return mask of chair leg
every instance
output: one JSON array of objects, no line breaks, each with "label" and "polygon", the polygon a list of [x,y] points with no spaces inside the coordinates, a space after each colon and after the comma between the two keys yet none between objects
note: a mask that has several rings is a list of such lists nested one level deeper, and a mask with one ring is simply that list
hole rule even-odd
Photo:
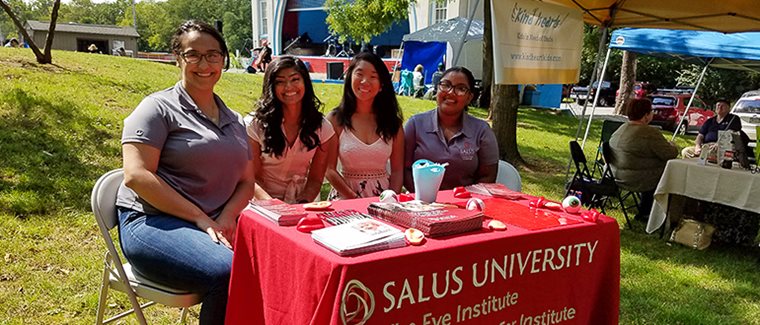
[{"label": "chair leg", "polygon": [[627,225],[629,229],[633,229],[632,223],[631,223],[626,210],[627,210],[625,203],[624,198],[620,192],[618,190],[617,196],[619,201],[620,207],[624,215],[626,222]]},{"label": "chair leg", "polygon": [[99,298],[98,307],[96,315],[96,324],[103,324],[104,311],[105,311],[107,296],[109,288],[109,271],[107,263],[104,268],[103,276]]},{"label": "chair leg", "polygon": [[187,308],[181,308],[181,312],[180,319],[179,323],[182,324],[186,324],[186,315],[187,317],[189,307],[185,307]]}]

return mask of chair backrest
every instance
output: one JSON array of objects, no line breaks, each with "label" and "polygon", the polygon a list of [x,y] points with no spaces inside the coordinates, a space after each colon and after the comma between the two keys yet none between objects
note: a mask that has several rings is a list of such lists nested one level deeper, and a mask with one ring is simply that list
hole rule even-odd
[{"label": "chair backrest", "polygon": [[613,172],[611,166],[614,162],[614,154],[610,146],[609,141],[603,141],[601,148],[602,158],[605,164],[602,176],[602,180],[609,179],[615,182],[615,177]]},{"label": "chair backrest", "polygon": [[570,149],[571,155],[576,167],[576,172],[582,175],[587,177],[591,177],[591,174],[587,166],[587,161],[584,153],[577,141],[573,140],[575,141],[570,141]]},{"label": "chair backrest", "polygon": [[117,256],[109,230],[115,227],[118,223],[118,218],[115,203],[118,190],[122,182],[124,177],[122,169],[116,169],[108,172],[101,176],[96,182],[93,188],[91,196],[91,207],[94,214],[102,235],[112,255]]},{"label": "chair backrest", "polygon": [[609,141],[612,135],[624,122],[620,121],[608,120],[604,120],[602,127],[601,139],[600,142]]},{"label": "chair backrest", "polygon": [[498,165],[498,169],[496,181],[498,183],[504,184],[508,188],[511,190],[520,192],[522,188],[521,187],[521,178],[519,173],[515,167],[506,161],[500,160]]},{"label": "chair backrest", "polygon": [[603,141],[602,144],[601,149],[602,157],[604,160],[605,164],[609,164],[613,163],[613,159],[614,159],[612,151],[609,144],[609,141]]}]

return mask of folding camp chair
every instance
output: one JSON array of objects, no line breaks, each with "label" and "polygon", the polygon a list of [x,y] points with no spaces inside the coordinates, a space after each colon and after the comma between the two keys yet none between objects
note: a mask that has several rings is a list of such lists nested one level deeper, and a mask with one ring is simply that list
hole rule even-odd
[{"label": "folding camp chair", "polygon": [[586,158],[584,153],[577,141],[570,141],[570,151],[576,170],[567,186],[566,196],[573,194],[578,195],[580,191],[582,204],[590,208],[599,208],[604,214],[604,203],[607,198],[615,195],[616,185],[614,180],[604,179],[596,179],[592,176],[588,167]]},{"label": "folding camp chair", "polygon": [[[623,213],[629,228],[633,229],[627,211],[632,208],[635,208],[638,212],[638,207],[640,199],[640,193],[624,189],[618,184],[611,167],[614,160],[614,156],[608,141],[603,141],[601,150],[603,161],[605,165],[602,176],[603,180],[611,180],[614,185],[615,196],[618,200],[619,206]],[[626,203],[630,200],[634,201],[632,205]],[[604,204],[608,203],[607,199]]]},{"label": "folding camp chair", "polygon": [[608,120],[604,120],[601,133],[600,140],[599,144],[598,144],[596,156],[595,156],[593,169],[591,172],[591,176],[597,175],[597,171],[601,173],[604,169],[605,166],[602,155],[602,142],[609,141],[612,135],[621,125],[626,123],[621,121]]},{"label": "folding camp chair", "polygon": [[[99,178],[93,189],[91,197],[91,206],[108,251],[105,255],[104,268],[96,319],[96,324],[105,324],[134,313],[140,324],[147,324],[142,309],[154,304],[159,303],[169,306],[182,308],[180,322],[184,323],[188,308],[201,302],[200,295],[168,287],[154,282],[139,275],[133,271],[129,263],[122,263],[109,231],[119,223],[115,203],[118,190],[124,176],[122,169],[116,169],[108,172]],[[110,288],[126,293],[133,308],[103,321],[107,295]],[[141,305],[136,297],[140,297],[150,301]]]}]

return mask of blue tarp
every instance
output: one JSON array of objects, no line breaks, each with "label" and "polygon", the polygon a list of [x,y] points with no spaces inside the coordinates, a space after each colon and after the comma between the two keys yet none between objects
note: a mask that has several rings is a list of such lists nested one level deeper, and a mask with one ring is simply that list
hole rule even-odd
[{"label": "blue tarp", "polygon": [[401,70],[406,70],[413,71],[417,64],[422,64],[424,68],[425,84],[430,83],[432,79],[432,75],[437,69],[438,64],[442,62],[446,51],[446,43],[442,42],[428,42],[408,41],[404,43],[404,50],[401,65]]},{"label": "blue tarp", "polygon": [[749,70],[760,72],[760,32],[753,32],[726,34],[716,32],[702,31],[631,28],[623,28],[613,31],[609,47],[617,49],[630,51],[650,55],[669,55],[693,62],[697,60],[705,64],[710,58],[715,58],[711,66],[722,68]]}]

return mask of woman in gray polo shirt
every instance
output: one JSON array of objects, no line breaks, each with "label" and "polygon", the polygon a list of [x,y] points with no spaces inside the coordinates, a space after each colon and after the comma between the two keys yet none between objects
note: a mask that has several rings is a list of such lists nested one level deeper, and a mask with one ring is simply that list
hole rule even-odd
[{"label": "woman in gray polo shirt", "polygon": [[484,121],[467,114],[467,106],[473,98],[474,78],[471,72],[463,67],[453,67],[445,71],[437,87],[439,91],[436,95],[438,105],[436,109],[414,115],[405,124],[405,172],[404,183],[407,190],[414,191],[411,167],[416,160],[425,159],[439,163],[448,163],[440,189],[449,189],[481,182],[492,183],[496,180],[499,158],[496,138],[489,125]]},{"label": "woman in gray polo shirt", "polygon": [[221,76],[228,53],[223,37],[211,26],[201,22],[187,21],[175,33],[171,42],[182,78],[175,86],[147,96],[125,121],[122,139],[125,180],[118,192],[119,232],[123,252],[135,271],[156,282],[203,295],[200,324],[224,324],[227,294],[232,257],[230,242],[235,232],[237,217],[253,194],[253,167],[242,117],[228,108],[214,92],[214,87]]}]

